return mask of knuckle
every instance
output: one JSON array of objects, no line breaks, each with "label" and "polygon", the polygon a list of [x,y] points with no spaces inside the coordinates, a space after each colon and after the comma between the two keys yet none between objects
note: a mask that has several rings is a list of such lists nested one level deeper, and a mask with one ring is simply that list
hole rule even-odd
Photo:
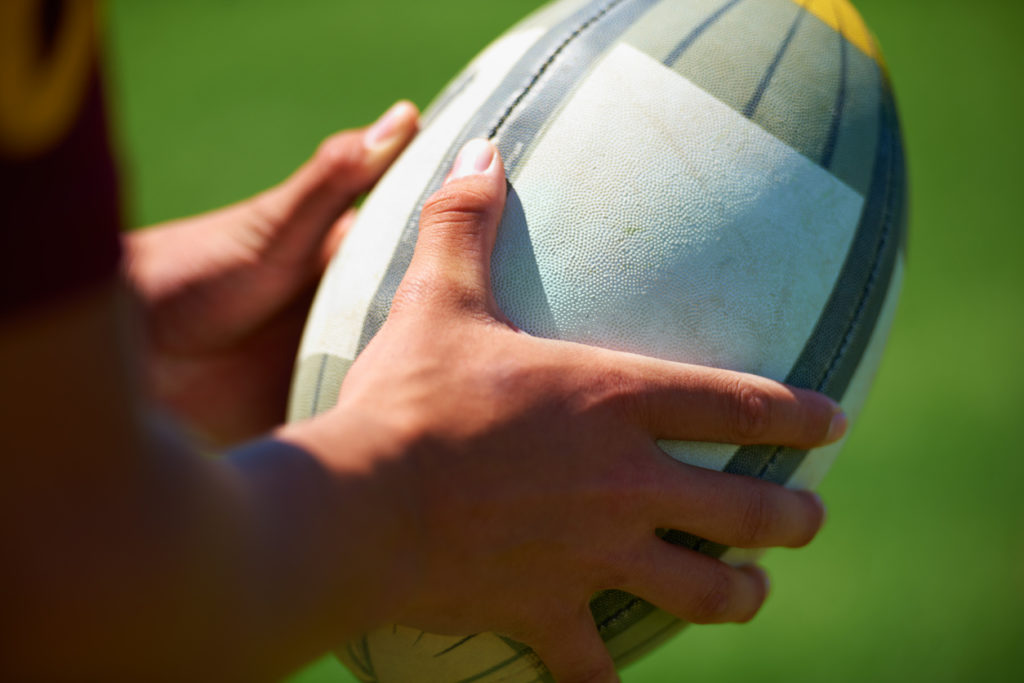
[{"label": "knuckle", "polygon": [[457,188],[446,187],[441,189],[428,199],[421,212],[421,226],[434,227],[447,225],[464,226],[477,225],[490,218],[495,210],[495,198],[477,183],[464,182]]},{"label": "knuckle", "polygon": [[439,272],[432,272],[424,274],[407,275],[400,285],[393,298],[388,314],[388,320],[420,316],[420,321],[427,321],[422,316],[430,316],[430,323],[436,324],[440,315],[451,313],[470,316],[481,322],[487,323],[493,320],[486,311],[486,294],[477,286],[452,275]]},{"label": "knuckle", "polygon": [[760,440],[768,434],[772,419],[772,402],[770,394],[764,389],[749,379],[743,378],[733,381],[729,394],[733,409],[733,431],[740,441],[748,443]]},{"label": "knuckle", "polygon": [[773,499],[766,487],[756,486],[748,494],[737,535],[736,545],[743,547],[760,547],[766,544],[777,526],[778,518],[778,512]]},{"label": "knuckle", "polygon": [[695,623],[702,624],[720,623],[728,620],[731,605],[734,592],[734,585],[730,574],[730,570],[726,565],[719,563],[713,568],[697,595],[689,620]]},{"label": "knuckle", "polygon": [[479,321],[484,322],[490,319],[486,312],[486,294],[474,284],[455,279],[450,279],[438,284],[433,293],[432,301],[448,310],[474,316]]},{"label": "knuckle", "polygon": [[613,482],[615,486],[613,490],[617,499],[634,508],[638,502],[653,499],[666,490],[666,483],[662,472],[652,465],[649,457],[641,457],[637,454],[627,453],[627,457],[622,457],[611,472]]},{"label": "knuckle", "polygon": [[407,274],[400,284],[392,300],[388,316],[390,320],[404,315],[408,312],[417,310],[428,297],[430,289],[429,283],[422,277],[411,274]]},{"label": "knuckle", "polygon": [[592,365],[593,368],[589,383],[595,396],[597,404],[614,410],[618,413],[642,420],[651,409],[651,405],[645,398],[641,381],[631,374],[614,365],[603,363]]}]

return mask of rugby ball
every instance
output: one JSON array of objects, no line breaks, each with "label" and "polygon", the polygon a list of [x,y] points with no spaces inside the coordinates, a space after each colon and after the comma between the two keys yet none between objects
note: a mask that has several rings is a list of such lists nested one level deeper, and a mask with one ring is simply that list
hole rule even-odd
[{"label": "rugby ball", "polygon": [[[750,372],[827,393],[856,417],[879,361],[898,297],[905,251],[905,174],[899,125],[887,74],[875,41],[847,0],[562,0],[546,6],[501,36],[455,79],[425,114],[423,130],[364,203],[360,217],[325,274],[301,344],[290,405],[290,419],[306,418],[333,406],[347,369],[381,326],[414,250],[421,206],[440,186],[462,144],[474,137],[490,137],[501,151],[511,188],[493,256],[493,282],[498,303],[513,322],[528,333],[686,362]],[[378,630],[342,647],[337,654],[362,681],[523,683],[551,680],[542,663],[526,646],[495,634],[431,635],[398,625]],[[816,487],[837,453],[839,444],[809,452],[773,447],[662,441],[664,451],[684,462],[803,488]],[[678,619],[627,593],[608,590],[591,602],[595,622],[617,664],[626,664],[663,642],[683,626]],[[732,562],[748,562],[756,556],[671,530],[665,539]]]}]

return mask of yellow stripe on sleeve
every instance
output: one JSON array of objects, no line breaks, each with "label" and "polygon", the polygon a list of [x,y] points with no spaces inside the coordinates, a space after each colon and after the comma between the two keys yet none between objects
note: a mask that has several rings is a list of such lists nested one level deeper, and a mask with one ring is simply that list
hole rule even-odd
[{"label": "yellow stripe on sleeve", "polygon": [[96,0],[76,0],[62,4],[63,11],[51,49],[45,50],[42,45],[41,26],[44,3],[40,0],[0,0],[0,154],[17,158],[40,155],[61,140],[77,119],[93,66],[96,38]]}]

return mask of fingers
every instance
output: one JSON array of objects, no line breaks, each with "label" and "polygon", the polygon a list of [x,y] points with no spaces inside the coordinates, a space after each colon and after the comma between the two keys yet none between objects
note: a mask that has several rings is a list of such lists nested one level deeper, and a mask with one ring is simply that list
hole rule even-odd
[{"label": "fingers", "polygon": [[624,407],[643,428],[657,438],[724,443],[741,445],[766,444],[808,449],[836,441],[845,433],[847,421],[838,404],[821,394],[749,374],[650,359],[628,354],[612,354],[597,361],[605,367],[615,366],[609,374]]},{"label": "fingers", "polygon": [[584,605],[580,609],[564,618],[545,625],[546,636],[532,639],[531,646],[547,667],[557,683],[618,683],[619,679],[613,662],[599,634],[588,607]]},{"label": "fingers", "polygon": [[331,261],[335,253],[346,236],[354,224],[358,214],[356,208],[348,208],[335,222],[331,227],[325,236],[321,244],[319,254],[319,260],[320,270],[323,271]]},{"label": "fingers", "polygon": [[426,202],[421,213],[420,231],[413,260],[396,298],[399,304],[410,297],[420,299],[427,296],[434,304],[452,305],[460,309],[495,312],[490,283],[490,259],[505,200],[506,186],[503,164],[495,147],[488,140],[478,139],[466,143],[443,187]]},{"label": "fingers", "polygon": [[676,462],[657,454],[652,457],[655,490],[644,492],[645,503],[650,506],[650,516],[658,528],[678,528],[720,544],[745,548],[802,547],[812,540],[824,523],[825,511],[820,498],[812,492],[790,490],[776,484],[752,478],[722,473]]},{"label": "fingers", "polygon": [[359,195],[370,189],[414,136],[418,126],[418,111],[412,103],[402,101],[395,104],[368,128],[341,132],[326,139],[311,158],[282,184],[254,198],[249,205],[257,221],[264,225],[269,238],[285,238],[293,249],[313,248],[319,245],[319,240]]},{"label": "fingers", "polygon": [[634,561],[628,572],[629,579],[622,589],[634,594],[684,620],[697,624],[743,622],[752,619],[764,602],[768,593],[768,582],[766,574],[755,566],[734,568],[718,560],[688,549],[672,545],[653,536],[634,556]]},{"label": "fingers", "polygon": [[[317,205],[346,207],[360,194],[368,190],[379,178],[414,136],[418,126],[418,111],[412,103],[400,100],[368,128],[338,133],[326,139],[307,163],[286,182],[287,198],[308,204],[311,210]],[[335,217],[341,212],[336,208],[328,213]]]}]

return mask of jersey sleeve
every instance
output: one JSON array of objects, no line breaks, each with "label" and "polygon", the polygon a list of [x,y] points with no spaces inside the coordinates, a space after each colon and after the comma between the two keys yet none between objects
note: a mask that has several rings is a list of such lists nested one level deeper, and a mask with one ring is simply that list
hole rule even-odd
[{"label": "jersey sleeve", "polygon": [[63,2],[24,1],[0,4],[0,152],[0,321],[12,314],[57,300],[115,276],[119,267],[121,219],[117,172],[109,136],[97,49],[94,2],[67,0]]}]

